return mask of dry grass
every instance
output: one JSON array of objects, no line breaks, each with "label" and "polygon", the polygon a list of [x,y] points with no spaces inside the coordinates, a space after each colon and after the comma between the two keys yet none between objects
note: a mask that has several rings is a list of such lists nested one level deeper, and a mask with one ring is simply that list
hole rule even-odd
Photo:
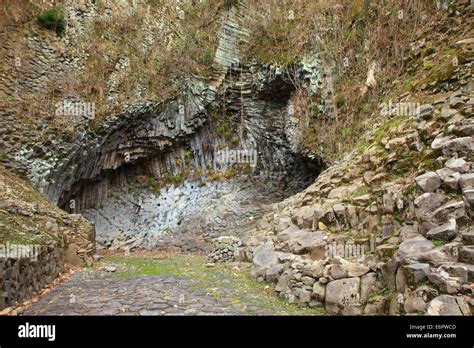
[{"label": "dry grass", "polygon": [[[117,82],[116,88],[119,93],[119,104],[123,102],[131,103],[140,99],[163,101],[175,95],[183,77],[193,74],[203,76],[210,76],[212,72],[211,67],[217,43],[217,31],[219,27],[219,16],[224,8],[219,0],[209,0],[202,3],[182,5],[182,14],[168,1],[151,1],[148,6],[138,7],[136,12],[124,17],[118,17],[108,21],[99,18],[94,22],[90,45],[92,54],[87,62],[86,69],[78,74],[76,90],[81,91],[84,97],[96,102],[98,117],[105,116],[112,111],[103,101],[108,91],[107,82],[113,74]],[[156,36],[148,50],[143,51],[144,26],[143,17],[158,18],[166,25],[164,30],[155,30]],[[126,71],[117,71],[117,63],[124,58],[128,59],[129,65]],[[138,95],[137,90],[143,90],[146,95]]]},{"label": "dry grass", "polygon": [[[271,0],[263,1],[251,0],[251,7],[256,7],[258,15],[247,17],[247,26],[252,30],[255,40],[242,46],[248,60],[255,58],[262,63],[272,62],[280,65],[290,73],[302,58],[318,55],[325,71],[335,78],[328,79],[331,92],[329,97],[316,96],[310,99],[303,89],[297,92],[292,102],[295,108],[295,115],[299,118],[303,144],[313,152],[324,157],[329,162],[340,157],[343,153],[353,148],[367,128],[369,117],[374,112],[386,93],[392,86],[392,82],[406,73],[406,58],[410,53],[411,48],[410,43],[420,39],[435,29],[442,15],[436,12],[436,7],[431,0],[388,0],[384,1],[346,0],[311,1],[297,0]],[[376,62],[375,77],[378,85],[374,88],[366,88],[366,81],[369,67]],[[324,104],[323,111],[317,108]]]},{"label": "dry grass", "polygon": [[[125,102],[130,105],[137,101],[146,100],[160,102],[176,95],[183,78],[192,74],[206,77],[212,75],[212,64],[218,41],[217,31],[220,27],[220,16],[227,10],[221,0],[210,0],[182,5],[180,12],[173,2],[165,0],[151,0],[135,6],[113,6],[112,17],[106,17],[103,1],[98,3],[97,8],[99,15],[95,18],[84,20],[86,37],[73,43],[74,47],[65,47],[61,41],[45,32],[43,38],[52,46],[58,45],[69,54],[76,50],[90,53],[88,58],[84,61],[84,68],[60,81],[50,75],[50,85],[39,94],[32,96],[21,95],[18,101],[0,97],[2,107],[13,109],[29,124],[34,124],[38,119],[54,115],[55,103],[71,96],[83,98],[86,102],[95,102],[96,116],[90,126],[99,128],[104,119],[120,110]],[[35,23],[38,15],[48,8],[49,4],[35,5],[33,1],[21,0],[13,2],[0,1],[1,24],[12,26],[12,30],[7,30],[9,41],[16,32],[14,42],[18,42],[18,53],[14,56],[21,56],[24,62],[34,57],[35,51],[29,57],[23,37]],[[7,69],[10,74],[17,74],[9,68],[14,64],[10,62],[5,64],[0,71]],[[64,127],[63,120],[54,120],[60,127],[53,127],[61,130],[71,128]],[[146,38],[150,30],[154,36],[145,49]],[[114,91],[115,98],[113,102],[106,101],[110,91]],[[127,61],[129,66],[125,69],[119,68],[119,62]]]},{"label": "dry grass", "polygon": [[0,0],[0,28],[4,28],[18,26],[25,24],[35,19],[36,19],[37,15],[47,8],[47,4],[38,1],[26,0],[17,0],[13,1],[9,0]]}]

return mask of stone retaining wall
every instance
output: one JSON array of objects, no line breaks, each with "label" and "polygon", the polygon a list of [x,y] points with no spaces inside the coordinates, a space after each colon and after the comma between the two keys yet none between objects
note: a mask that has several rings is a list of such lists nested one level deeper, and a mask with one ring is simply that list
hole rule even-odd
[{"label": "stone retaining wall", "polygon": [[37,260],[28,257],[20,258],[0,258],[0,310],[13,305],[17,302],[23,301],[36,295],[39,290],[47,284],[52,282],[64,269],[64,264],[65,252],[61,247],[41,247]]}]

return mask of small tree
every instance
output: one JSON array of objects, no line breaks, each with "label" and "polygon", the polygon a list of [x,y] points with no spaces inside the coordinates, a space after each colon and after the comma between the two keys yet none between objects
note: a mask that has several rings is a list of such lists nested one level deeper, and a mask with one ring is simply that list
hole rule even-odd
[{"label": "small tree", "polygon": [[66,22],[63,10],[59,6],[55,6],[50,9],[44,12],[37,18],[40,25],[45,28],[50,30],[54,30],[57,34],[61,36],[63,34],[66,27]]}]

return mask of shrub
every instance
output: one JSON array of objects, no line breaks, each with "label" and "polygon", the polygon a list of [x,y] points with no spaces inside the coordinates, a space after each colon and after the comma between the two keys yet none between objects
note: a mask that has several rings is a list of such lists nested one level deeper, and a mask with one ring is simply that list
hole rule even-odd
[{"label": "shrub", "polygon": [[149,176],[148,179],[148,187],[151,188],[155,195],[158,196],[160,195],[160,186],[159,184],[153,176]]},{"label": "shrub", "polygon": [[50,9],[44,12],[37,18],[40,25],[45,28],[50,30],[54,30],[58,35],[62,35],[66,27],[66,22],[63,10],[59,6],[55,6]]},{"label": "shrub", "polygon": [[207,66],[212,65],[212,64],[214,60],[214,51],[211,47],[207,47],[204,52],[203,52],[199,58],[199,63],[204,65]]},{"label": "shrub", "polygon": [[185,162],[188,166],[191,160],[191,152],[188,150],[187,150],[184,152]]},{"label": "shrub", "polygon": [[234,6],[238,4],[238,0],[224,0],[224,6],[228,8],[232,8],[230,7]]},{"label": "shrub", "polygon": [[[239,45],[243,62],[275,63],[285,72],[298,91],[293,94],[291,102],[294,107],[294,116],[300,129],[300,145],[321,157],[328,163],[341,158],[343,154],[355,148],[361,137],[373,124],[371,116],[378,117],[379,98],[393,90],[392,82],[398,79],[407,80],[407,58],[414,59],[410,43],[428,36],[430,31],[435,29],[442,16],[430,0],[404,1],[389,0],[379,1],[357,0],[348,1],[343,0],[308,1],[297,0],[248,0],[247,5],[253,12],[243,18],[244,25],[251,33],[253,40],[240,40]],[[304,57],[319,60],[323,74],[321,93],[312,96],[294,82],[295,68]],[[377,88],[369,90],[366,85],[367,75],[372,62],[376,62]],[[398,95],[413,89],[414,83],[406,83],[404,89],[401,85],[393,95]],[[429,83],[451,75],[446,67],[440,77],[431,77]]]}]

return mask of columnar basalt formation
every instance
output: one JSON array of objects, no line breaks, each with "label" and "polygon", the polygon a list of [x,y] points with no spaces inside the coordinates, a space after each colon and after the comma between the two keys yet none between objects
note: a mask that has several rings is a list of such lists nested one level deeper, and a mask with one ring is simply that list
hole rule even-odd
[{"label": "columnar basalt formation", "polygon": [[[120,241],[128,243],[146,236],[146,241],[136,246],[151,248],[177,246],[194,251],[201,243],[195,233],[204,235],[206,243],[222,230],[239,226],[251,212],[264,212],[260,206],[294,193],[311,183],[323,166],[321,161],[302,150],[294,140],[294,132],[289,125],[291,116],[287,111],[287,104],[296,89],[291,80],[277,66],[256,64],[242,65],[237,41],[248,39],[249,32],[241,25],[242,18],[249,11],[244,3],[230,8],[222,23],[213,64],[214,75],[207,79],[191,75],[181,80],[179,91],[176,96],[158,103],[145,100],[121,107],[123,111],[110,115],[99,128],[93,128],[88,117],[74,117],[74,132],[59,139],[53,133],[48,140],[30,139],[20,147],[5,148],[11,160],[6,163],[17,170],[25,171],[32,183],[55,204],[71,213],[83,213],[97,224],[100,246],[120,245]],[[191,183],[183,188],[186,197],[195,197],[194,188],[220,170],[224,176],[233,164],[216,164],[216,154],[220,151],[245,151],[255,153],[256,163],[247,168],[247,179],[238,178],[235,184],[215,185],[208,182],[208,194],[223,196],[224,192],[242,191],[247,193],[234,196],[240,202],[227,213],[223,209],[225,224],[220,217],[208,218],[198,213],[191,215],[184,211],[173,214],[177,217],[170,220],[166,209],[148,210],[154,216],[163,215],[153,228],[147,222],[147,213],[141,218],[129,216],[126,220],[138,227],[117,226],[118,217],[106,207],[116,206],[116,196],[136,187],[155,204],[160,199],[143,188],[143,180],[161,183],[170,177]],[[59,67],[58,76],[64,79],[73,72],[86,68],[82,64],[87,53],[74,49],[66,51],[73,55],[69,59],[61,60],[54,48],[44,53],[49,37],[44,38],[35,31],[29,36],[37,43],[30,47],[41,56],[46,55],[49,63]],[[76,23],[80,30],[67,32],[63,44],[70,48],[73,39],[85,40],[92,16],[98,10],[92,5],[88,6],[84,19]],[[204,223],[186,224],[186,231],[178,230],[179,238],[162,239],[181,224],[183,218]],[[133,215],[138,202],[130,196],[122,207]],[[22,89],[41,88],[34,79],[18,82]],[[17,118],[6,109],[7,132]],[[305,73],[307,66],[302,66],[294,79],[311,80]],[[30,70],[36,73],[43,71],[43,66],[33,64]],[[9,92],[15,86],[5,80],[3,85]],[[112,87],[108,92],[108,99],[115,98],[116,92]],[[70,16],[76,7],[72,4],[67,9]],[[247,188],[252,181],[259,189]],[[254,204],[248,204],[248,198],[254,196]],[[242,218],[238,217],[237,211],[242,211]],[[151,231],[142,231],[148,225]],[[46,79],[54,79],[49,73]]]},{"label": "columnar basalt formation", "polygon": [[[125,28],[139,14],[143,56],[161,39],[173,50],[173,37],[184,33],[182,14],[178,2],[170,23],[157,19],[144,0],[122,5],[106,4],[103,10],[93,1],[65,2],[64,7],[71,24],[62,38],[33,25],[27,29],[0,30],[1,52],[6,65],[0,77],[0,90],[5,96],[5,105],[0,110],[0,160],[5,167],[5,178],[13,188],[12,172],[22,173],[19,184],[27,178],[43,196],[32,202],[23,197],[14,203],[15,192],[32,192],[29,186],[7,193],[0,206],[0,227],[11,226],[4,241],[35,242],[37,234],[52,237],[41,242],[46,248],[36,263],[7,259],[0,266],[0,308],[29,297],[63,270],[64,263],[91,264],[95,247],[123,250],[142,249],[152,250],[175,249],[186,252],[209,252],[208,262],[246,262],[254,279],[274,283],[278,296],[299,306],[322,307],[333,315],[393,314],[470,315],[472,311],[474,173],[472,153],[474,149],[472,73],[473,39],[454,40],[444,37],[444,28],[425,49],[425,39],[413,43],[402,77],[424,80],[401,95],[401,82],[395,80],[390,102],[368,116],[369,130],[341,161],[330,163],[310,152],[302,140],[305,117],[313,117],[313,125],[332,125],[317,117],[331,119],[341,101],[332,96],[334,81],[342,79],[324,58],[324,47],[313,47],[313,54],[298,58],[286,70],[275,64],[244,61],[238,43],[256,39],[242,23],[253,14],[246,1],[238,1],[225,10],[212,55],[206,57],[212,72],[206,77],[189,73],[176,79],[176,89],[164,89],[162,98],[148,98],[154,86],[135,84],[129,89],[119,89],[134,75],[127,47],[118,48],[118,55],[100,57],[115,62],[103,89],[90,85],[92,95],[100,95],[105,113],[99,121],[76,115],[62,124],[53,112],[44,116],[39,95],[52,85],[64,92],[93,67],[85,43],[95,34],[105,40],[110,32],[100,30],[100,19],[125,19]],[[473,14],[466,1],[444,6],[461,22]],[[375,64],[371,63],[364,91],[350,91],[365,96],[375,92]],[[296,116],[292,104],[298,98],[306,98],[318,115],[306,115],[303,106]],[[17,60],[15,42],[23,40],[30,53]],[[445,51],[456,54],[456,59],[447,65],[438,61],[448,56]],[[239,161],[234,153],[251,153],[252,160]],[[74,95],[61,96],[60,102],[83,100]],[[27,103],[20,111],[11,105],[22,105],[23,98]],[[415,107],[404,108],[415,99]]]}]

